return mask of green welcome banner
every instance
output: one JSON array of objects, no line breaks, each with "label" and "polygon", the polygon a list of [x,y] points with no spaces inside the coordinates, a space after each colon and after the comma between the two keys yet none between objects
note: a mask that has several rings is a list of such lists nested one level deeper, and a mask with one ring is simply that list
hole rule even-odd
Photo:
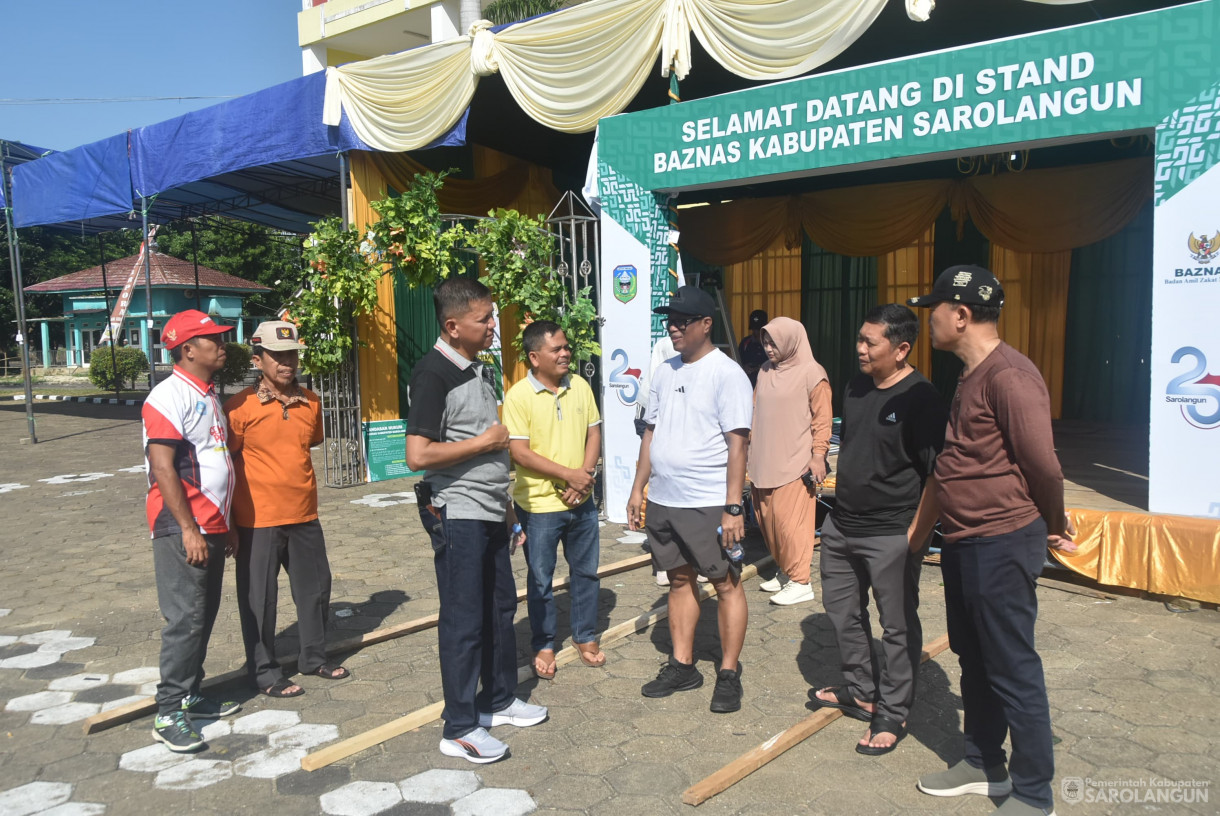
[{"label": "green welcome banner", "polygon": [[599,159],[645,190],[672,190],[794,175],[825,168],[965,152],[1042,140],[1059,140],[1156,127],[1163,117],[1210,83],[1220,52],[1220,15],[1217,0],[1198,3],[785,82],[605,119],[600,122]]}]

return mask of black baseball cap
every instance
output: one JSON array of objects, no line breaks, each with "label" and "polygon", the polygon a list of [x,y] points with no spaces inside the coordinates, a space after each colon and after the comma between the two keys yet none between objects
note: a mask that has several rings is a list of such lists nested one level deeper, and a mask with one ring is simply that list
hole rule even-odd
[{"label": "black baseball cap", "polygon": [[766,311],[761,309],[752,311],[749,316],[748,325],[751,330],[764,327],[768,322],[768,316]]},{"label": "black baseball cap", "polygon": [[1004,302],[1004,294],[1003,287],[993,273],[982,267],[975,265],[957,265],[948,268],[939,275],[930,293],[919,297],[910,298],[907,302],[912,307],[930,307],[942,302],[948,302],[979,306],[1002,306]]},{"label": "black baseball cap", "polygon": [[665,315],[681,314],[697,317],[714,317],[715,305],[711,296],[698,287],[688,285],[680,287],[672,296],[669,305],[653,308],[654,313]]}]

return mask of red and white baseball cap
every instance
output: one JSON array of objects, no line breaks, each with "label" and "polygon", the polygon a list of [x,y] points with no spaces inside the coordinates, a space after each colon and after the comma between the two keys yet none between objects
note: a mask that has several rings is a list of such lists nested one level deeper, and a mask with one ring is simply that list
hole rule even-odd
[{"label": "red and white baseball cap", "polygon": [[167,322],[162,332],[162,339],[167,349],[172,349],[193,338],[204,335],[215,335],[230,331],[232,327],[219,325],[208,315],[197,310],[186,310],[172,316]]}]

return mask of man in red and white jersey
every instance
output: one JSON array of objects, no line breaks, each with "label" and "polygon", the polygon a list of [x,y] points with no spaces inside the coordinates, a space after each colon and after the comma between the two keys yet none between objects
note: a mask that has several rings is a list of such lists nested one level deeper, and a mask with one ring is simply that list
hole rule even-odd
[{"label": "man in red and white jersey", "polygon": [[234,470],[227,447],[227,425],[211,378],[226,362],[225,346],[219,335],[229,330],[201,312],[190,309],[170,317],[161,336],[174,361],[172,375],[152,389],[142,409],[144,445],[149,481],[147,512],[152,540],[159,605],[166,624],[162,631],[159,683],[156,694],[158,710],[152,735],[174,752],[196,751],[206,746],[190,719],[223,717],[241,709],[239,703],[211,700],[200,695],[207,644],[219,607],[225,555],[234,555],[238,541],[229,526],[230,503],[234,485]]}]

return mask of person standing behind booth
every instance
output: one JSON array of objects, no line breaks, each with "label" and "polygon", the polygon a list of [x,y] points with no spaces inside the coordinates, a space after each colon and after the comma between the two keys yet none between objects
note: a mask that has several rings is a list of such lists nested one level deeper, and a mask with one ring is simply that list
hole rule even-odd
[{"label": "person standing behind booth", "polygon": [[526,536],[527,594],[535,674],[547,680],[555,675],[556,613],[552,587],[558,547],[561,541],[570,572],[571,629],[573,641],[584,664],[595,668],[604,665],[606,659],[597,642],[596,624],[600,583],[597,574],[600,552],[597,506],[591,497],[601,444],[600,417],[590,385],[570,371],[572,352],[564,331],[554,321],[531,322],[523,332],[523,346],[531,370],[507,392],[502,410],[510,438],[509,449],[516,466],[514,497],[517,515]]},{"label": "person standing behind booth", "polygon": [[234,484],[233,465],[228,451],[226,423],[212,378],[223,367],[226,359],[225,345],[217,336],[229,330],[198,310],[187,310],[169,318],[161,335],[174,363],[171,375],[153,388],[142,406],[143,438],[149,484],[146,507],[151,534],[158,603],[166,624],[161,633],[160,677],[155,696],[158,712],[153,725],[153,737],[174,752],[196,751],[207,747],[190,718],[216,718],[236,713],[242,707],[236,702],[218,701],[200,696],[207,646],[220,603],[225,555],[235,555],[238,544],[228,520]]},{"label": "person standing behind booth", "polygon": [[725,553],[744,537],[742,497],[745,474],[747,438],[752,416],[752,395],[745,372],[711,343],[713,298],[695,286],[682,286],[667,305],[653,310],[668,317],[668,332],[678,355],[659,366],[650,385],[648,412],[635,477],[626,512],[630,530],[640,530],[646,483],[649,487],[647,526],[654,566],[669,573],[668,622],[673,652],[655,679],[642,687],[643,696],[656,698],[701,687],[704,679],[694,664],[694,634],[700,612],[696,573],[705,574],[718,591],[718,619],[722,654],[710,708],[715,714],[740,710],[742,697],[740,656],[749,613],[737,566]]},{"label": "person standing behind booth", "polygon": [[[903,737],[914,695],[922,647],[922,630],[918,615],[919,568],[937,515],[933,469],[944,438],[946,418],[945,404],[934,386],[906,362],[918,334],[918,319],[910,309],[895,303],[870,309],[858,333],[856,345],[861,373],[849,382],[845,391],[834,508],[823,525],[820,561],[824,608],[835,630],[844,684],[816,690],[816,701],[871,725],[854,750],[865,755],[881,755],[892,751]],[[882,628],[883,665],[873,659],[871,623],[866,603],[871,586]]]},{"label": "person standing behind booth", "polygon": [[[510,529],[518,526],[509,501],[509,432],[498,420],[494,370],[478,361],[478,354],[492,345],[496,335],[495,311],[488,288],[474,280],[450,277],[434,289],[433,298],[441,334],[433,348],[414,366],[409,387],[410,404],[406,437],[406,457],[409,468],[426,472],[416,488],[421,522],[430,535],[440,604],[438,635],[445,722],[439,748],[442,754],[478,763],[491,763],[506,756],[509,747],[485,729],[503,724],[531,726],[546,720],[547,709],[517,699],[516,641],[513,621],[518,601],[510,558]],[[514,531],[511,536],[521,543],[522,536]]]},{"label": "person standing behind booth", "polygon": [[[1053,813],[1053,741],[1044,673],[1034,639],[1037,614],[1036,582],[1045,562],[1048,547],[1073,552],[1072,527],[1065,514],[1062,471],[1054,449],[1049,393],[1035,364],[1000,339],[997,326],[1004,300],[1003,287],[991,272],[978,266],[953,266],[939,275],[930,294],[908,300],[909,305],[930,308],[928,321],[933,348],[952,352],[964,365],[950,409],[944,447],[935,468],[942,534],[942,570],[950,648],[960,657],[965,758],[944,772],[920,777],[917,788],[933,796],[1012,794],[995,813],[1017,816]],[[1004,736],[1011,737],[1011,762],[1005,768]]]},{"label": "person standing behind booth", "polygon": [[749,333],[738,343],[738,356],[739,362],[749,379],[751,387],[755,387],[760,369],[767,361],[768,357],[762,343],[762,330],[768,321],[768,316],[766,311],[759,309],[751,312],[748,321]]},{"label": "person standing behind booth", "polygon": [[754,393],[754,410],[747,469],[753,489],[752,498],[762,532],[779,570],[775,578],[762,584],[761,589],[774,593],[769,602],[779,605],[793,605],[813,600],[816,596],[811,584],[810,568],[817,527],[817,487],[825,478],[833,415],[831,390],[824,368],[814,359],[803,324],[788,317],[778,317],[762,328],[762,345],[769,359],[760,369]]},{"label": "person standing behind booth", "polygon": [[318,518],[317,483],[309,449],[323,441],[321,402],[316,394],[300,387],[296,381],[301,345],[295,325],[281,320],[261,323],[251,337],[253,365],[262,373],[257,386],[244,389],[225,402],[231,451],[236,465],[237,485],[232,512],[241,542],[236,569],[238,604],[250,680],[260,692],[275,699],[302,695],[305,689],[286,680],[275,654],[279,571],[286,568],[297,613],[299,656],[297,664],[300,673],[337,681],[351,675],[347,668],[326,662],[326,635],[332,580],[322,528]]}]

